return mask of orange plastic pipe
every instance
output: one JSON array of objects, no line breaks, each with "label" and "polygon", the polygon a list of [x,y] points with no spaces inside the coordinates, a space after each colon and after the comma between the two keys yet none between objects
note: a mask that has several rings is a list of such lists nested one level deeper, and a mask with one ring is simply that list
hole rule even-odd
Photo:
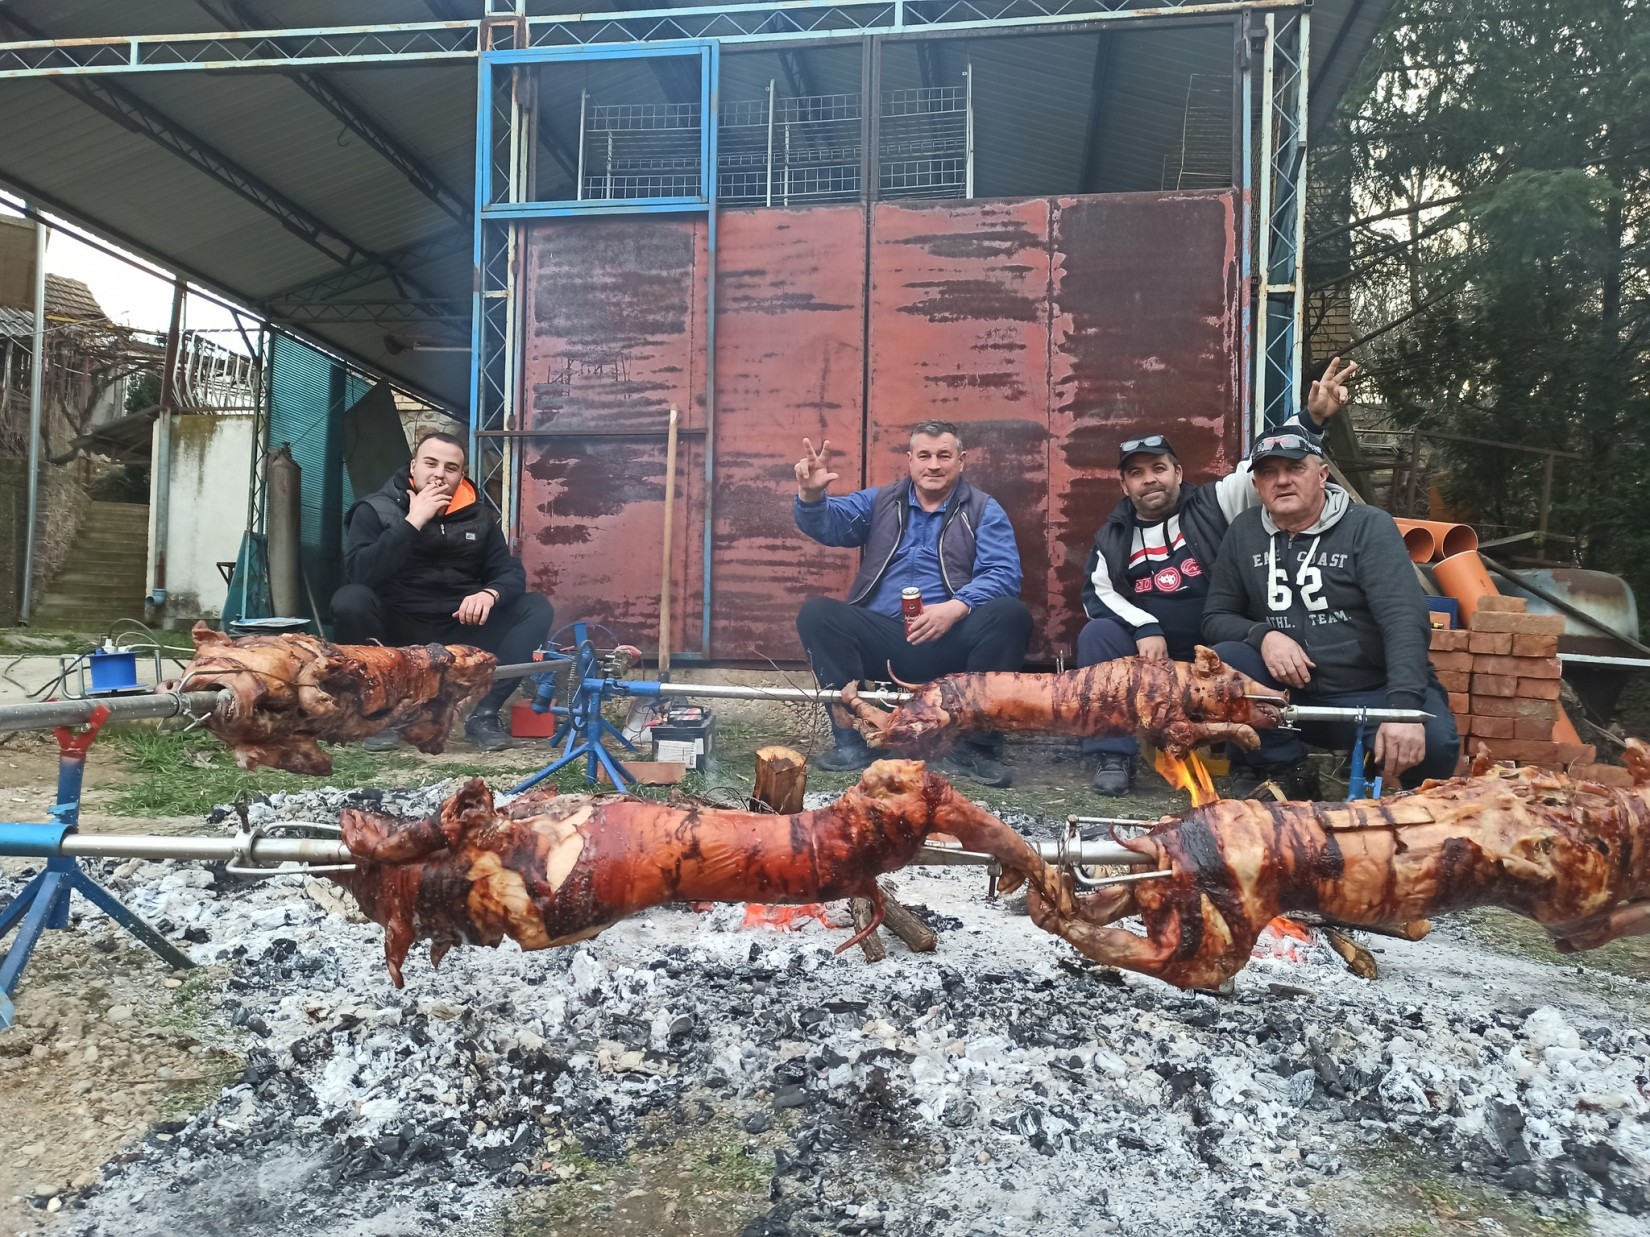
[{"label": "orange plastic pipe", "polygon": [[1441,593],[1456,600],[1459,606],[1460,626],[1467,627],[1481,597],[1500,595],[1476,550],[1469,550],[1447,557],[1433,567],[1434,580]]},{"label": "orange plastic pipe", "polygon": [[1419,521],[1397,520],[1397,524],[1412,562],[1419,563],[1430,563],[1436,555],[1437,546],[1434,534]]},{"label": "orange plastic pipe", "polygon": [[[1406,546],[1412,545],[1410,539],[1412,532],[1425,531],[1431,538],[1434,546],[1432,557],[1442,559],[1478,549],[1479,541],[1476,532],[1471,526],[1454,522],[1409,520],[1400,519],[1396,521],[1405,538]],[[1411,557],[1415,557],[1415,549],[1411,547]],[[1432,561],[1420,559],[1414,561]]]}]

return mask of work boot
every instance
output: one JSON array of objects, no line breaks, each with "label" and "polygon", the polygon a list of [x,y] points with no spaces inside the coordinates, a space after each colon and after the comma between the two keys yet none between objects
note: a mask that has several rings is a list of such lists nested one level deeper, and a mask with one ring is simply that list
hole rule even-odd
[{"label": "work boot", "polygon": [[398,750],[406,744],[396,729],[386,729],[363,740],[361,746],[363,751],[373,753],[385,753]]},{"label": "work boot", "polygon": [[1002,788],[1012,785],[1012,772],[1000,759],[1000,740],[990,748],[968,742],[959,743],[938,764],[939,770],[950,778],[962,777],[985,786]]},{"label": "work boot", "polygon": [[515,746],[513,739],[503,730],[496,712],[476,712],[466,718],[464,725],[465,738],[472,746],[481,751],[491,753],[510,749]]},{"label": "work boot", "polygon": [[1266,784],[1275,785],[1286,801],[1316,801],[1321,797],[1318,778],[1305,759],[1291,764],[1272,764],[1248,765],[1232,762],[1228,797],[1234,799],[1251,799],[1275,801],[1275,796]]},{"label": "work boot", "polygon": [[1093,792],[1106,797],[1124,797],[1132,792],[1135,772],[1135,760],[1121,753],[1101,753],[1091,781]]},{"label": "work boot", "polygon": [[825,772],[840,773],[860,773],[878,758],[859,735],[851,731],[837,736],[836,745],[816,753],[810,762],[815,768]]}]

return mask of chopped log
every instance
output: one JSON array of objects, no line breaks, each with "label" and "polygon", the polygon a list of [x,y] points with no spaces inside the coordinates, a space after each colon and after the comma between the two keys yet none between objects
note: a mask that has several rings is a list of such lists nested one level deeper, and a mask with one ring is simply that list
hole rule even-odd
[{"label": "chopped log", "polygon": [[879,882],[884,901],[884,925],[904,942],[913,953],[933,952],[937,946],[937,935],[911,911],[896,900],[886,882]]},{"label": "chopped log", "polygon": [[1373,955],[1341,932],[1326,926],[1323,930],[1329,946],[1345,961],[1348,970],[1362,978],[1372,980],[1378,978],[1378,967]]},{"label": "chopped log", "polygon": [[[850,907],[854,926],[856,931],[864,931],[873,922],[874,908],[872,902],[867,898],[851,898]],[[870,932],[861,942],[860,946],[869,962],[883,961],[887,955],[879,930]]]},{"label": "chopped log", "polygon": [[794,750],[781,746],[769,746],[758,750],[755,757],[756,767],[755,783],[749,803],[750,810],[769,810],[781,815],[791,815],[802,812],[807,779],[806,757]]}]

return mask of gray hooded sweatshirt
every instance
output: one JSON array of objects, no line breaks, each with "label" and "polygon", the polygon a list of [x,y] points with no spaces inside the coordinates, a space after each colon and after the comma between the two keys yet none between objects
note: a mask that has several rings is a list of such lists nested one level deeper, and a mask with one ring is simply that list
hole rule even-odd
[{"label": "gray hooded sweatshirt", "polygon": [[1300,643],[1315,666],[1308,691],[1321,696],[1386,688],[1388,708],[1420,708],[1431,677],[1428,655],[1430,625],[1424,596],[1394,519],[1376,507],[1353,505],[1345,491],[1331,483],[1319,521],[1296,535],[1280,530],[1263,507],[1247,510],[1234,519],[1220,549],[1205,610],[1202,631],[1207,642],[1243,641],[1258,649],[1267,632],[1281,630]]}]

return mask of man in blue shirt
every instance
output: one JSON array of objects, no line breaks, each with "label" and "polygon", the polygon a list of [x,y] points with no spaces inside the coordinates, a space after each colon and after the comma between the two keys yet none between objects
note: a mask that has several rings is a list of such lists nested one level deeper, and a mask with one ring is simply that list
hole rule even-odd
[{"label": "man in blue shirt", "polygon": [[[832,498],[826,491],[840,476],[830,470],[828,441],[816,449],[804,438],[805,455],[795,466],[798,490],[793,513],[798,529],[825,546],[862,547],[862,565],[846,601],[813,597],[802,606],[797,622],[799,635],[821,685],[830,689],[891,672],[903,681],[920,682],[958,671],[1013,671],[1021,668],[1032,627],[1030,612],[1020,599],[1021,567],[1012,526],[1000,504],[962,479],[966,455],[957,425],[930,419],[913,428],[908,455],[909,479]],[[1009,786],[1012,775],[1003,764],[1001,735],[986,735],[959,742],[940,767],[990,786]],[[815,766],[830,771],[858,771],[875,758],[859,734],[828,711],[836,747],[815,757]],[[924,611],[906,628],[901,611],[901,592],[911,586],[921,590]]]}]

